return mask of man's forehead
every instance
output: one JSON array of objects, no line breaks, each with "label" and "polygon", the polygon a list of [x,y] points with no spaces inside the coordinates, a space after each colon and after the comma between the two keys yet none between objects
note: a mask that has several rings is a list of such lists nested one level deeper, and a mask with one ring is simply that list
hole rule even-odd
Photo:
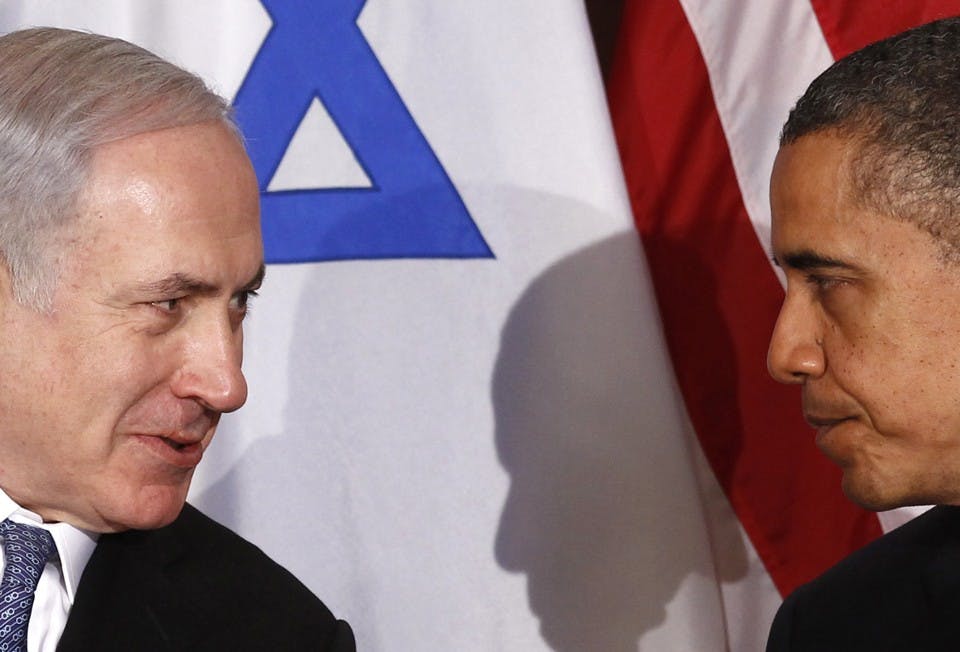
[{"label": "man's forehead", "polygon": [[107,269],[117,282],[108,285],[130,288],[138,284],[154,294],[233,292],[257,281],[262,274],[263,255],[259,215],[259,191],[251,164],[236,136],[218,123],[203,123],[140,134],[102,147],[84,187],[74,231],[77,268],[102,277]]},{"label": "man's forehead", "polygon": [[881,262],[881,257],[893,238],[906,225],[864,204],[854,183],[852,169],[861,153],[860,140],[832,132],[814,132],[782,147],[778,155],[771,181],[771,242],[775,262],[783,267],[802,270],[826,270],[859,272]]},{"label": "man's forehead", "polygon": [[770,193],[772,226],[775,240],[777,233],[787,226],[793,229],[825,228],[828,219],[840,219],[853,208],[849,170],[851,155],[849,143],[832,136],[814,134],[803,137],[781,148],[777,155],[771,178]]},{"label": "man's forehead", "polygon": [[771,181],[772,185],[781,181],[793,187],[802,187],[806,182],[815,181],[821,183],[828,180],[833,185],[844,185],[850,181],[850,174],[854,164],[862,154],[862,139],[846,133],[835,130],[821,130],[801,137],[780,147],[775,159]]}]

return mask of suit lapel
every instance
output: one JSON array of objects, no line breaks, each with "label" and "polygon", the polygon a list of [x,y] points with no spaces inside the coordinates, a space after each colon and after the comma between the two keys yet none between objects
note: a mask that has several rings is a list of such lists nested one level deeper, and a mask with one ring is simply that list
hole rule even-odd
[{"label": "suit lapel", "polygon": [[72,610],[57,650],[64,652],[90,650],[136,650],[145,652],[195,648],[205,632],[204,623],[209,621],[209,602],[191,591],[177,591],[176,566],[189,552],[186,542],[175,523],[159,530],[147,532],[126,532],[102,536],[83,574]]}]

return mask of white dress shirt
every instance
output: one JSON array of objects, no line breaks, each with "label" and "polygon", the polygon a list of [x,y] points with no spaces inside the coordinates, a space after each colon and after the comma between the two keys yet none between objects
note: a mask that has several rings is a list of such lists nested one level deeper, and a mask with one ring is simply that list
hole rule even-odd
[{"label": "white dress shirt", "polygon": [[[74,601],[81,575],[95,548],[98,537],[97,533],[88,532],[65,523],[44,523],[39,515],[21,508],[0,489],[0,521],[7,519],[48,530],[55,542],[59,559],[53,559],[47,563],[38,582],[28,628],[27,652],[54,652],[65,627],[68,615]],[[0,565],[0,572],[5,568],[5,558]]]}]

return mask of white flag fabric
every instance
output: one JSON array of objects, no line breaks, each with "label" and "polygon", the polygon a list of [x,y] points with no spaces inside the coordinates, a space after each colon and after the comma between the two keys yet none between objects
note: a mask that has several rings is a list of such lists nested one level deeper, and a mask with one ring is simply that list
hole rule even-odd
[{"label": "white flag fabric", "polygon": [[[470,2],[368,0],[266,1],[11,0],[0,6],[0,30],[43,24],[74,27],[128,38],[200,74],[235,103],[261,183],[268,273],[246,326],[245,365],[251,396],[244,410],[226,418],[194,481],[190,501],[250,539],[291,570],[355,629],[360,650],[523,650],[584,651],[758,649],[779,596],[761,571],[764,610],[740,615],[750,623],[751,646],[729,643],[721,587],[706,524],[722,519],[736,545],[724,553],[737,570],[730,582],[741,582],[756,558],[693,442],[666,353],[650,284],[627,199],[582,3]],[[704,513],[702,494],[723,513]]]}]

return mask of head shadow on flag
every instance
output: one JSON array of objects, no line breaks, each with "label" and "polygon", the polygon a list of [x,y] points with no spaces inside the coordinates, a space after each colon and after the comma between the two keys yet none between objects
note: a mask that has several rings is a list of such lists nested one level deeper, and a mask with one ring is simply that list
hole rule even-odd
[{"label": "head shadow on flag", "polygon": [[[654,300],[641,263],[637,234],[629,231],[593,244],[559,261],[537,277],[515,304],[504,327],[492,384],[498,453],[512,480],[496,540],[496,557],[502,568],[527,574],[529,602],[541,623],[541,633],[554,650],[636,650],[638,639],[664,622],[667,608],[682,581],[691,574],[713,577],[702,529],[702,513],[691,513],[690,506],[699,503],[692,480],[677,394],[657,321],[648,316]],[[745,553],[738,536],[728,538],[726,574],[746,571]]]}]

